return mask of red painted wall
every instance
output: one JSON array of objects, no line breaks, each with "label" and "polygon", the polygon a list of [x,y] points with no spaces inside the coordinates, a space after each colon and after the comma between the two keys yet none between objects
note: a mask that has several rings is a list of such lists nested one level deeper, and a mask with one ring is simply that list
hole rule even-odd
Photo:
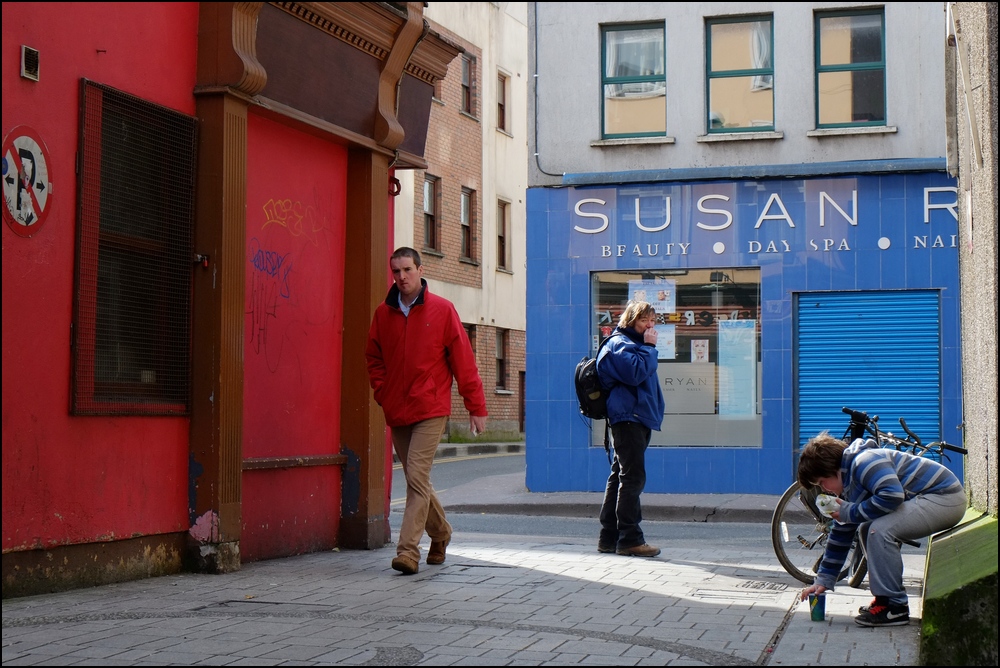
[{"label": "red painted wall", "polygon": [[[385,504],[386,514],[390,517],[386,523],[387,532],[386,541],[391,541],[392,529],[391,525],[394,519],[397,525],[401,524],[403,506],[399,507],[397,512],[393,517],[391,510],[393,475],[404,476],[401,468],[394,473],[394,450],[392,445],[390,429],[386,426],[385,433]],[[389,258],[396,247],[394,234],[395,226],[395,208],[394,197],[390,195],[387,204],[388,211],[387,258]],[[386,293],[390,289],[393,283],[391,268],[387,260],[387,276]],[[397,175],[395,170],[390,170],[390,185]],[[400,526],[396,526],[397,533]]]},{"label": "red painted wall", "polygon": [[[347,150],[342,146],[329,143],[251,113],[248,124],[248,165],[243,454],[245,458],[332,455],[340,452],[340,409],[346,207]],[[335,548],[341,505],[341,469],[337,465],[248,471],[243,474],[243,529],[240,555],[246,561]],[[368,323],[347,323],[354,328]]]},{"label": "red painted wall", "polygon": [[[4,137],[16,126],[27,125],[39,135],[47,147],[52,187],[43,225],[29,238],[19,237],[2,224],[3,388],[2,392],[3,494],[3,552],[187,530],[187,499],[188,420],[184,418],[70,417],[70,327],[73,293],[76,190],[74,164],[77,147],[79,80],[84,77],[193,115],[198,17],[197,3],[6,3],[2,4],[2,120]],[[20,45],[38,49],[40,82],[19,77]]]}]

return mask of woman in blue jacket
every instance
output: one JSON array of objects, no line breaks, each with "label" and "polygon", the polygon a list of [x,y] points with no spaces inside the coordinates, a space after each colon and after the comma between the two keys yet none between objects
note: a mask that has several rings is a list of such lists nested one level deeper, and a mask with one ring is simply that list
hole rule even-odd
[{"label": "woman in blue jacket", "polygon": [[652,305],[644,301],[630,301],[619,320],[618,326],[602,347],[597,360],[598,377],[604,386],[611,389],[607,398],[607,413],[613,440],[614,456],[600,515],[601,529],[598,545],[598,552],[641,557],[656,557],[661,549],[646,543],[640,526],[641,518],[640,496],[646,480],[644,457],[653,430],[659,431],[664,414],[664,401],[657,374],[658,359],[657,348],[656,313]]}]

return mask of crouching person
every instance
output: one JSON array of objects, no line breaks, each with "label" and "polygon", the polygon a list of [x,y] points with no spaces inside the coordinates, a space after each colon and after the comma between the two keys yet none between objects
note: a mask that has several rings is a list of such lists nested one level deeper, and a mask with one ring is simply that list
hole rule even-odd
[{"label": "crouching person", "polygon": [[802,591],[802,601],[810,594],[833,590],[856,532],[860,530],[866,549],[870,590],[875,597],[869,605],[860,607],[855,623],[868,627],[906,625],[909,621],[908,598],[903,585],[902,541],[920,539],[955,526],[967,511],[967,498],[961,482],[944,466],[930,459],[879,446],[873,439],[858,439],[849,445],[825,432],[808,441],[803,450],[798,464],[798,481],[804,487],[816,487],[838,497],[839,509],[831,515],[837,523],[832,530],[814,584]]}]

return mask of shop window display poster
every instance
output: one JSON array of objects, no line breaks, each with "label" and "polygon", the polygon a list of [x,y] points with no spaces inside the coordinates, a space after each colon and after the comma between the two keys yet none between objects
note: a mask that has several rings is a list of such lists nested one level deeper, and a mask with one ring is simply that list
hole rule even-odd
[{"label": "shop window display poster", "polygon": [[629,296],[632,301],[645,301],[650,303],[658,314],[674,313],[676,309],[676,281],[672,279],[629,280]]},{"label": "shop window display poster", "polygon": [[676,355],[675,346],[675,341],[676,325],[664,325],[658,324],[654,327],[657,332],[658,337],[656,346],[658,355],[658,360],[674,360]]},{"label": "shop window display poster", "polygon": [[755,414],[756,400],[756,320],[728,320],[719,322],[719,416],[751,416]]}]

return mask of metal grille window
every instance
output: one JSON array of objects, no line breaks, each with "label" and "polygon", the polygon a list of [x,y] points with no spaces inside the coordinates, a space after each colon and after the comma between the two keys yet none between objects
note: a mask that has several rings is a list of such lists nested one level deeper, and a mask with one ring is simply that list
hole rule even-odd
[{"label": "metal grille window", "polygon": [[497,225],[497,263],[498,269],[509,269],[508,250],[508,204],[502,201],[498,201],[496,227]]},{"label": "metal grille window", "polygon": [[707,103],[708,117],[706,121],[708,133],[774,130],[773,59],[773,24],[771,16],[714,20],[707,23]]},{"label": "metal grille window", "polygon": [[665,136],[666,130],[665,29],[663,22],[655,25],[622,25],[603,27],[602,32],[603,66],[601,73],[603,130],[603,138],[624,137]]},{"label": "metal grille window", "polygon": [[474,259],[474,228],[473,224],[474,198],[473,191],[463,188],[461,192],[461,256],[466,259]]},{"label": "metal grille window", "polygon": [[423,194],[424,236],[424,249],[439,251],[440,247],[438,231],[438,218],[437,214],[439,181],[436,177],[425,175]]},{"label": "metal grille window", "polygon": [[817,128],[885,125],[886,120],[886,68],[884,46],[884,15],[882,9],[859,12],[824,13],[816,15],[816,62]]},{"label": "metal grille window", "polygon": [[77,247],[73,325],[73,380],[71,411],[79,415],[148,415],[187,414],[190,408],[190,324],[196,146],[196,119],[99,84],[82,79],[79,139]]}]

